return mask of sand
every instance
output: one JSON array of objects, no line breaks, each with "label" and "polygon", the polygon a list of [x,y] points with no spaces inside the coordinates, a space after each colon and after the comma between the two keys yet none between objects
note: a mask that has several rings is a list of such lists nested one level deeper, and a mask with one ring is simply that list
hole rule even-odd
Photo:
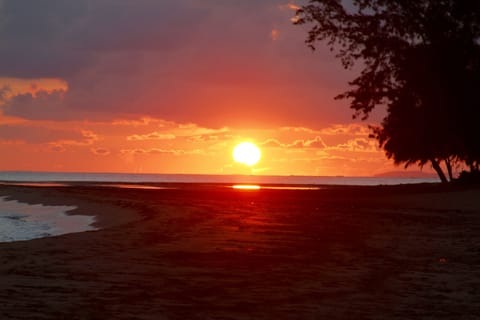
[{"label": "sand", "polygon": [[180,189],[121,189],[102,186],[42,187],[1,185],[0,193],[22,202],[77,206],[75,214],[95,215],[99,230],[26,241],[0,244],[0,319],[477,319],[480,313],[480,188],[465,189],[432,185],[385,187],[331,187],[318,190],[237,190],[217,185],[179,185]]}]

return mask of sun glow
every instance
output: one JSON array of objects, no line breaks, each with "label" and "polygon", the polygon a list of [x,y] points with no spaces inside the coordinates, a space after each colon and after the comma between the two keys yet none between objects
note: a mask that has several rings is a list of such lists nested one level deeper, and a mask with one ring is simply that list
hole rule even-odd
[{"label": "sun glow", "polygon": [[233,151],[233,157],[236,162],[244,164],[248,166],[252,166],[256,164],[260,160],[261,156],[261,152],[259,148],[254,144],[250,142],[242,142],[235,147]]}]

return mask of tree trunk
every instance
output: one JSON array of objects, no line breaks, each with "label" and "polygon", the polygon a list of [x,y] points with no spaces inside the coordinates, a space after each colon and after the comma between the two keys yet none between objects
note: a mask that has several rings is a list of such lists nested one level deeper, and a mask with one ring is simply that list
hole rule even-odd
[{"label": "tree trunk", "polygon": [[446,158],[445,161],[446,166],[449,179],[449,181],[453,181],[453,177],[451,161],[450,158]]},{"label": "tree trunk", "polygon": [[438,161],[437,160],[432,158],[430,160],[432,164],[433,169],[435,170],[439,177],[442,183],[448,183],[448,181],[443,171],[440,166]]}]

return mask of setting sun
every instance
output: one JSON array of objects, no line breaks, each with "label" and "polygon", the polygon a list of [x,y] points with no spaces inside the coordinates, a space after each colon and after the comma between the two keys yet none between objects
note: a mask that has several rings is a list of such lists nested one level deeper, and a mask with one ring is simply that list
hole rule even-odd
[{"label": "setting sun", "polygon": [[250,142],[242,142],[235,147],[233,151],[233,157],[236,162],[244,164],[248,166],[253,166],[259,161],[261,157],[261,153],[259,148],[254,144]]}]

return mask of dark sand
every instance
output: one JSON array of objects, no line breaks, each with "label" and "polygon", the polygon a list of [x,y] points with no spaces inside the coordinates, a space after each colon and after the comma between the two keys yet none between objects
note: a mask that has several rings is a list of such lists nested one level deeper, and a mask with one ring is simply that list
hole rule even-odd
[{"label": "dark sand", "polygon": [[480,315],[480,189],[462,189],[430,185],[387,187],[333,187],[322,190],[271,190],[241,191],[219,186],[203,186],[181,185],[179,189],[141,190],[78,185],[74,187],[33,187],[0,185],[0,196],[6,195],[23,202],[79,206],[75,213],[95,215],[102,230],[27,241],[0,244],[0,319],[478,319]]}]

